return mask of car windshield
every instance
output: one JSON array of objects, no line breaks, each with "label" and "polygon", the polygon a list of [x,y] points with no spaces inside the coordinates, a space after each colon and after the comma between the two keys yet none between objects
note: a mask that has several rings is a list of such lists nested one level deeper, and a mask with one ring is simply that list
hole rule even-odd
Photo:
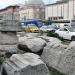
[{"label": "car windshield", "polygon": [[49,25],[48,28],[54,29],[58,30],[56,29],[59,29],[59,27],[55,25]]},{"label": "car windshield", "polygon": [[44,25],[40,28],[46,28],[48,27]]},{"label": "car windshield", "polygon": [[34,24],[28,24],[28,26],[37,26]]},{"label": "car windshield", "polygon": [[36,26],[29,26],[29,28],[34,29],[38,29],[38,27]]},{"label": "car windshield", "polygon": [[38,27],[35,26],[28,26],[33,29]]},{"label": "car windshield", "polygon": [[39,28],[34,24],[28,24],[28,26],[29,28],[34,29]]},{"label": "car windshield", "polygon": [[40,27],[46,29],[50,28],[51,27],[45,26]]},{"label": "car windshield", "polygon": [[39,25],[43,25],[43,23],[42,22],[38,22]]}]

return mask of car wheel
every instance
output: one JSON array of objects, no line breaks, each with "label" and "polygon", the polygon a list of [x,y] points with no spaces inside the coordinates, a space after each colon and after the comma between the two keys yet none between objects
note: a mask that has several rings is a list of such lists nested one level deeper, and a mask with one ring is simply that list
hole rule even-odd
[{"label": "car wheel", "polygon": [[75,36],[72,36],[71,39],[73,41],[75,41]]}]

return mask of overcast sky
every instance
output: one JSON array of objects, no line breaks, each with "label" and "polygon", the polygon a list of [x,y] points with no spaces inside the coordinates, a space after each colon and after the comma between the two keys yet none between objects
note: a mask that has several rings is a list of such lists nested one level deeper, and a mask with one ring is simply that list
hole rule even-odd
[{"label": "overcast sky", "polygon": [[[24,0],[0,0],[0,9],[5,7],[9,5],[11,5],[20,3],[24,3],[26,1]],[[42,0],[46,3],[52,3],[56,1],[57,0]],[[37,0],[35,0],[35,1],[36,1]]]}]

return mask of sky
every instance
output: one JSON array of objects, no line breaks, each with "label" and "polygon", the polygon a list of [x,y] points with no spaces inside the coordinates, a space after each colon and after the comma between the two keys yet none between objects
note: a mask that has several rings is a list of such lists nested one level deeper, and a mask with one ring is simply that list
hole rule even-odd
[{"label": "sky", "polygon": [[[23,3],[26,1],[24,0],[0,0],[0,9],[1,9],[7,6],[15,4],[14,5],[16,4]],[[47,4],[48,3],[52,3],[56,1],[57,0],[42,0]],[[35,0],[35,1],[36,1],[37,0]]]}]

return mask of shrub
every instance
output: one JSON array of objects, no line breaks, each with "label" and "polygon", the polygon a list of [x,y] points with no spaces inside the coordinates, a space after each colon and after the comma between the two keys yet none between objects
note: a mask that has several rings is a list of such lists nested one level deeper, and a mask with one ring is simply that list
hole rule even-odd
[{"label": "shrub", "polygon": [[47,35],[48,36],[54,37],[58,37],[60,36],[56,33],[52,32],[48,32]]},{"label": "shrub", "polygon": [[59,36],[57,33],[53,32],[49,32],[48,31],[47,36],[54,37],[55,37],[64,42],[64,38]]},{"label": "shrub", "polygon": [[51,67],[48,67],[50,72],[50,75],[66,75],[62,73]]},{"label": "shrub", "polygon": [[0,66],[4,61],[4,60],[1,56],[0,59]]},{"label": "shrub", "polygon": [[58,37],[58,39],[64,42],[65,42],[64,38],[62,37]]},{"label": "shrub", "polygon": [[9,58],[13,55],[9,52],[8,52],[4,54],[6,55],[5,56],[8,58]]}]

